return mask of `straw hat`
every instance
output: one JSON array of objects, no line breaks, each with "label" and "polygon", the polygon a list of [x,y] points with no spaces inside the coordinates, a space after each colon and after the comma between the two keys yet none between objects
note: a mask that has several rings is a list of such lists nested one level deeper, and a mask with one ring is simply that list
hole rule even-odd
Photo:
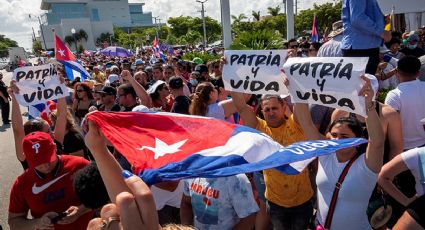
[{"label": "straw hat", "polygon": [[332,30],[328,36],[328,37],[332,37],[331,38],[336,36],[342,33],[343,33],[344,29],[343,30],[343,25],[342,20],[340,20],[338,21],[333,23],[332,26]]}]

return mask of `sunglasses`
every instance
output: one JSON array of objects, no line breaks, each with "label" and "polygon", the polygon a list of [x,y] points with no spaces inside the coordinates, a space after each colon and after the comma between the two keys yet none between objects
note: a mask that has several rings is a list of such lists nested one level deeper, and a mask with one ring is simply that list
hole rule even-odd
[{"label": "sunglasses", "polygon": [[221,67],[217,65],[213,67],[217,69]]},{"label": "sunglasses", "polygon": [[291,45],[290,48],[298,48],[298,45]]},{"label": "sunglasses", "polygon": [[84,92],[86,90],[82,89],[77,89],[77,92]]}]

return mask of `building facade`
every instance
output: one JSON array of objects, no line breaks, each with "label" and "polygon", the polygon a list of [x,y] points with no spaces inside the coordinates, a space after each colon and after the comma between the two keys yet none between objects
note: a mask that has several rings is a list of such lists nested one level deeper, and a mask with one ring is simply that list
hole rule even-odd
[{"label": "building facade", "polygon": [[[63,39],[67,36],[72,36],[72,28],[76,31],[84,30],[87,34],[87,40],[81,39],[78,44],[82,44],[85,49],[92,50],[96,50],[96,41],[102,33],[108,33],[113,34],[113,26],[124,28],[126,32],[133,27],[142,27],[153,26],[152,19],[152,12],[143,12],[143,7],[144,3],[128,3],[128,0],[42,0],[40,9],[48,11],[41,16],[42,24],[41,28],[43,31],[45,42],[48,50],[54,48],[54,39],[52,29]],[[71,50],[76,50],[75,43],[70,45]],[[44,49],[44,42],[42,42]]]}]

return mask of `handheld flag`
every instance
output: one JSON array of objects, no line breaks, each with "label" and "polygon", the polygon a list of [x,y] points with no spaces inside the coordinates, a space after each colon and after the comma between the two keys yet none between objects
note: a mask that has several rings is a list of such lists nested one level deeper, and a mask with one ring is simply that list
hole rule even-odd
[{"label": "handheld flag", "polygon": [[64,43],[59,37],[56,33],[54,33],[55,39],[55,56],[57,61],[75,61],[76,59],[74,55],[71,51]]},{"label": "handheld flag", "polygon": [[314,14],[313,21],[312,29],[311,34],[311,39],[313,43],[315,43],[319,42],[319,36],[317,28],[317,23],[316,14]]},{"label": "handheld flag", "polygon": [[[337,150],[365,143],[365,139],[346,139],[335,141],[313,141],[301,142],[284,148],[265,134],[250,128],[211,118],[184,115],[169,113],[137,113],[133,112],[125,113],[94,112],[88,115],[87,119],[96,123],[100,130],[110,142],[126,159],[131,164],[135,174],[139,175],[147,184],[153,184],[163,181],[177,180],[186,178],[205,177],[221,177],[279,167],[279,170],[293,174],[303,170],[311,160],[306,160],[321,155],[328,154]],[[304,161],[304,166],[289,164],[298,161]]]},{"label": "handheld flag", "polygon": [[56,60],[62,63],[64,66],[65,71],[68,78],[68,79],[73,80],[77,77],[80,77],[81,81],[83,81],[88,78],[90,78],[90,74],[83,68],[81,64],[77,62],[76,58],[69,48],[66,46],[56,33],[54,33],[55,39],[55,48]]}]

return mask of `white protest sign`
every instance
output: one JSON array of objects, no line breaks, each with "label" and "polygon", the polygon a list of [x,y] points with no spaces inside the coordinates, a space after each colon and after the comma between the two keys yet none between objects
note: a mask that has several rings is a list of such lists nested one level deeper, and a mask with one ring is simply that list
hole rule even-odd
[{"label": "white protest sign", "polygon": [[19,89],[19,94],[14,93],[19,104],[25,106],[29,106],[39,104],[47,101],[65,97],[69,95],[67,87],[63,84],[60,83],[59,77],[56,70],[54,65],[50,64],[38,66],[29,66],[15,69],[13,73],[13,80],[16,81],[16,84]]},{"label": "white protest sign", "polygon": [[[289,80],[289,89],[292,101],[297,102],[322,105],[329,107],[336,108],[364,116],[366,116],[365,101],[364,97],[357,96],[364,83],[360,76],[364,74],[368,59],[363,57],[325,57],[318,57],[316,58],[289,58],[283,67]],[[377,82],[375,77],[376,84],[372,84],[375,89]]]},{"label": "white protest sign", "polygon": [[289,92],[283,82],[282,73],[281,71],[287,56],[287,50],[226,50],[224,53],[228,63],[224,66],[222,75],[224,84],[226,90],[230,91],[257,94],[271,94],[280,95],[282,94],[287,95]]}]

